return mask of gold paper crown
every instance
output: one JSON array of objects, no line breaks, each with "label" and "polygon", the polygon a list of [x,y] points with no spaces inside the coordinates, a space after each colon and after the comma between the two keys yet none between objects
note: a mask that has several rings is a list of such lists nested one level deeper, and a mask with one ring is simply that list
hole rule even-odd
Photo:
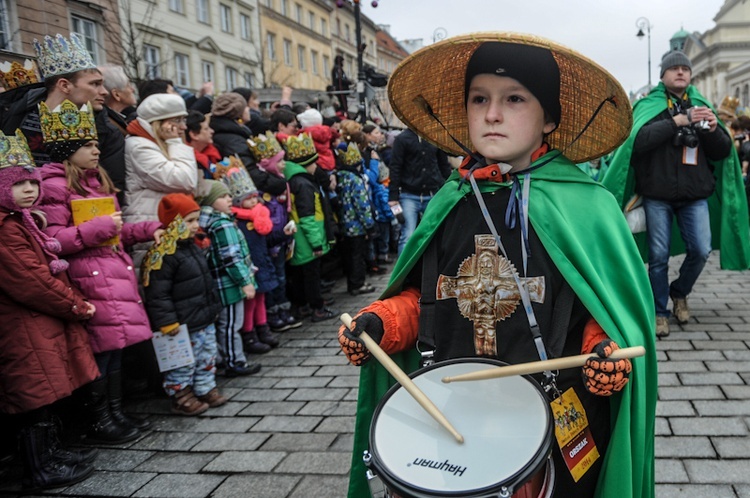
[{"label": "gold paper crown", "polygon": [[737,108],[740,102],[737,97],[726,95],[722,101],[717,111],[721,113],[725,113],[730,115],[734,117],[736,113]]},{"label": "gold paper crown", "polygon": [[241,159],[238,156],[234,155],[232,156],[226,157],[221,161],[217,162],[215,166],[215,170],[213,173],[213,178],[216,180],[221,180],[226,176],[228,171],[234,168],[245,169],[245,167]]},{"label": "gold paper crown", "polygon": [[7,136],[0,131],[0,169],[3,168],[16,166],[27,167],[35,167],[35,163],[25,137],[20,129],[16,129],[15,136]]},{"label": "gold paper crown", "polygon": [[72,101],[66,100],[53,110],[50,110],[44,101],[39,104],[40,111],[39,116],[44,143],[50,143],[75,140],[97,140],[97,134],[93,110],[90,104],[85,104],[79,109]]},{"label": "gold paper crown", "polygon": [[150,272],[162,269],[163,260],[166,255],[171,255],[175,253],[177,246],[177,241],[189,238],[190,232],[181,215],[177,214],[173,220],[168,226],[162,235],[159,243],[154,245],[150,248],[142,262],[142,282],[144,287],[148,287],[150,283]]},{"label": "gold paper crown", "polygon": [[257,161],[261,161],[263,159],[269,159],[273,157],[277,154],[282,151],[281,146],[275,136],[269,130],[263,135],[259,135],[253,138],[247,140],[249,148]]},{"label": "gold paper crown", "polygon": [[11,90],[20,87],[40,82],[38,73],[38,69],[35,62],[27,58],[22,66],[20,62],[15,61],[11,62],[4,62],[0,64],[0,85],[7,90]]},{"label": "gold paper crown", "polygon": [[69,41],[62,35],[58,33],[54,39],[47,34],[41,44],[36,38],[33,43],[37,56],[39,67],[45,79],[53,76],[69,74],[86,69],[96,69],[96,65],[91,57],[79,35],[71,32]]},{"label": "gold paper crown", "polygon": [[286,159],[304,166],[306,166],[317,160],[318,156],[312,138],[306,133],[301,133],[297,136],[289,135],[282,145],[286,153]]},{"label": "gold paper crown", "polygon": [[349,142],[346,150],[336,149],[336,155],[341,163],[345,166],[354,166],[362,162],[362,157],[359,149],[357,145],[353,142]]}]

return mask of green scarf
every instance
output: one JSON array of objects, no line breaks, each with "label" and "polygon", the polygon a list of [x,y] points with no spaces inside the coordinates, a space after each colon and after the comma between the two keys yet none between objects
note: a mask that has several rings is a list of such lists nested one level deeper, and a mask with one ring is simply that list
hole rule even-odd
[{"label": "green scarf", "polygon": [[[605,456],[597,490],[597,497],[637,496],[647,498],[654,497],[654,433],[657,384],[653,298],[645,269],[624,218],[609,192],[582,172],[566,158],[560,156],[531,173],[529,219],[550,257],[588,310],[609,336],[622,347],[642,345],[647,349],[647,356],[633,360],[633,372],[626,388],[611,398],[612,434],[609,448]],[[471,187],[466,182],[459,188],[460,176],[455,172],[430,202],[423,218],[407,244],[395,267],[388,287],[382,297],[386,298],[400,292],[405,278],[418,261],[442,222],[460,199],[471,194]],[[368,446],[368,435],[373,412],[385,391],[395,382],[376,361],[369,361],[361,370],[349,497],[354,498],[368,496],[362,453]],[[419,354],[412,350],[393,355],[393,359],[407,372],[417,370]],[[480,190],[485,193],[510,186],[506,184],[480,182]],[[550,158],[549,154],[537,160],[536,165]]]},{"label": "green scarf", "polygon": [[[747,201],[744,189],[739,158],[733,146],[731,153],[725,160],[713,162],[716,185],[715,191],[708,199],[712,237],[712,248],[720,250],[720,264],[722,269],[733,270],[744,270],[750,268],[750,236]],[[642,127],[667,108],[666,88],[663,83],[659,83],[648,96],[636,102],[634,108],[634,124],[630,136],[616,152],[607,172],[601,183],[614,194],[621,207],[633,196],[635,188],[634,170],[631,166],[631,157],[635,138]],[[671,250],[672,255],[685,253],[685,246],[675,220],[672,227]],[[713,108],[692,84],[686,91],[691,102]],[[646,232],[634,235],[644,262],[648,260]],[[721,127],[726,130],[724,124],[719,121]]]}]

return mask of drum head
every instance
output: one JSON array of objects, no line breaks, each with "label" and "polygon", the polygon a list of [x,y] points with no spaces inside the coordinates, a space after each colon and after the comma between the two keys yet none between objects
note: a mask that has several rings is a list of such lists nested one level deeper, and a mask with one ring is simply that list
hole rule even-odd
[{"label": "drum head", "polygon": [[370,449],[372,464],[386,483],[400,494],[416,496],[472,496],[522,484],[542,466],[550,451],[553,427],[548,402],[539,385],[530,378],[519,376],[478,381],[443,383],[441,378],[492,368],[504,364],[493,360],[473,358],[446,361],[416,372],[411,377],[417,385],[434,403],[464,438],[464,443],[460,444],[441,426],[400,386],[396,385],[384,397],[374,415],[370,432]]}]

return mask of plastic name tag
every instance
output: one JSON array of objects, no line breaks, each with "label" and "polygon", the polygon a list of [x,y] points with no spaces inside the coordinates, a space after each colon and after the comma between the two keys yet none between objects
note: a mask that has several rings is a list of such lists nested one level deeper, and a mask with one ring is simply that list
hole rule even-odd
[{"label": "plastic name tag", "polygon": [[683,165],[689,165],[696,166],[698,163],[697,147],[683,147]]},{"label": "plastic name tag", "polygon": [[571,387],[564,394],[550,403],[552,409],[555,426],[555,435],[564,460],[572,476],[577,483],[600,456],[589,427],[587,417],[579,398]]}]

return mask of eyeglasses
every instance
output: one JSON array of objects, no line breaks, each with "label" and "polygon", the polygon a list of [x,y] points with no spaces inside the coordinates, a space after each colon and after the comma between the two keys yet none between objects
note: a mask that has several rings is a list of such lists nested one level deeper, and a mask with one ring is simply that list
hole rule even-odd
[{"label": "eyeglasses", "polygon": [[172,118],[165,120],[168,122],[175,124],[186,124],[186,117],[175,117],[177,118]]}]

